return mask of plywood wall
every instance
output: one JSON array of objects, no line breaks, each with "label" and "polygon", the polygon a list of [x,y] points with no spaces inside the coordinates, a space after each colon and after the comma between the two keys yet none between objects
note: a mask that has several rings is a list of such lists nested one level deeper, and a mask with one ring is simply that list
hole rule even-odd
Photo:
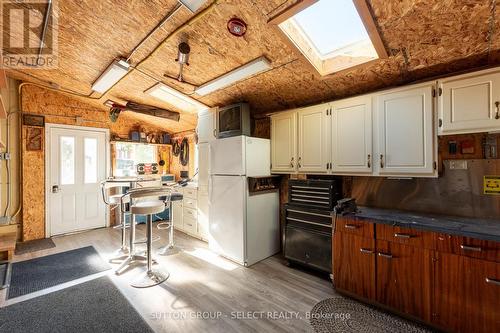
[{"label": "plywood wall", "polygon": [[183,166],[180,162],[179,157],[171,154],[170,163],[170,172],[176,176],[176,180],[180,178],[180,171],[189,171],[189,177],[193,177],[196,171],[195,169],[196,167],[195,158],[196,160],[196,138],[193,131],[188,131],[190,132],[185,132],[177,134],[176,136],[171,139],[180,141],[185,137],[188,137],[189,147],[189,161],[187,166]]},{"label": "plywood wall", "polygon": [[[162,132],[161,128],[141,122],[125,113],[121,115],[116,123],[111,123],[107,113],[90,105],[68,96],[38,87],[29,85],[22,88],[22,109],[24,113],[44,115],[46,123],[51,123],[103,128],[109,128],[112,135],[128,136],[129,130],[141,128],[144,132]],[[45,151],[26,151],[26,138],[27,126],[23,126],[23,143],[22,147],[23,165],[22,171],[23,179],[22,185],[23,197],[23,212],[22,216],[23,224],[22,240],[26,241],[45,237]]]}]

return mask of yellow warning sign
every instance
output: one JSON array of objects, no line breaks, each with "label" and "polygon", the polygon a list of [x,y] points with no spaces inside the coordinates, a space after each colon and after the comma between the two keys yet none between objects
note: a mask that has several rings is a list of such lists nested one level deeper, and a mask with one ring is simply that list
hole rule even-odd
[{"label": "yellow warning sign", "polygon": [[493,195],[500,195],[500,176],[484,176],[484,194]]}]

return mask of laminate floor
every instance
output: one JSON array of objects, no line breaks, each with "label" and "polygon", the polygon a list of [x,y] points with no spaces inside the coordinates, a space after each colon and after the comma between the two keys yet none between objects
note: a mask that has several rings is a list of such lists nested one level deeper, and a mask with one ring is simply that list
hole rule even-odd
[{"label": "laminate floor", "polygon": [[[320,301],[335,295],[330,281],[286,266],[280,256],[271,257],[249,268],[244,268],[218,256],[209,251],[205,243],[179,232],[175,233],[175,241],[180,250],[176,254],[168,256],[155,255],[160,267],[170,272],[170,278],[161,285],[145,289],[137,289],[130,286],[130,282],[146,269],[142,266],[134,267],[117,277],[113,270],[100,273],[21,297],[5,301],[5,291],[0,291],[0,306],[4,306],[45,294],[105,275],[109,276],[123,294],[156,332],[312,332],[307,315],[314,305]],[[104,259],[111,259],[120,242],[119,231],[108,228],[53,238],[56,247],[26,254],[14,256],[13,261],[19,261],[93,245]],[[160,234],[161,240],[153,244],[155,249],[163,245],[166,232],[155,230],[155,234]],[[138,226],[138,238],[144,235],[144,226]],[[111,265],[115,268],[119,265]]]}]

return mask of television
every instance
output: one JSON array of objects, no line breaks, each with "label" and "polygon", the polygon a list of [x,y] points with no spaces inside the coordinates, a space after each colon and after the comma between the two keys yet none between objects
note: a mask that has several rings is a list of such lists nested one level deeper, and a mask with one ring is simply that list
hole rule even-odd
[{"label": "television", "polygon": [[250,136],[251,132],[250,115],[250,109],[248,103],[239,103],[223,107],[218,108],[217,115],[217,125],[218,133],[217,138],[224,138],[243,135]]}]

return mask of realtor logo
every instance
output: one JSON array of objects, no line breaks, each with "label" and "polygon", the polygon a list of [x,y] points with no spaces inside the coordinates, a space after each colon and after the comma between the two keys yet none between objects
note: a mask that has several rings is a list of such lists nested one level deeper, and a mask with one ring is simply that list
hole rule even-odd
[{"label": "realtor logo", "polygon": [[57,67],[58,35],[58,26],[57,22],[58,12],[58,0],[0,0],[1,4],[1,22],[2,26],[1,43],[1,60],[0,67],[4,68],[25,69],[53,69]]}]

